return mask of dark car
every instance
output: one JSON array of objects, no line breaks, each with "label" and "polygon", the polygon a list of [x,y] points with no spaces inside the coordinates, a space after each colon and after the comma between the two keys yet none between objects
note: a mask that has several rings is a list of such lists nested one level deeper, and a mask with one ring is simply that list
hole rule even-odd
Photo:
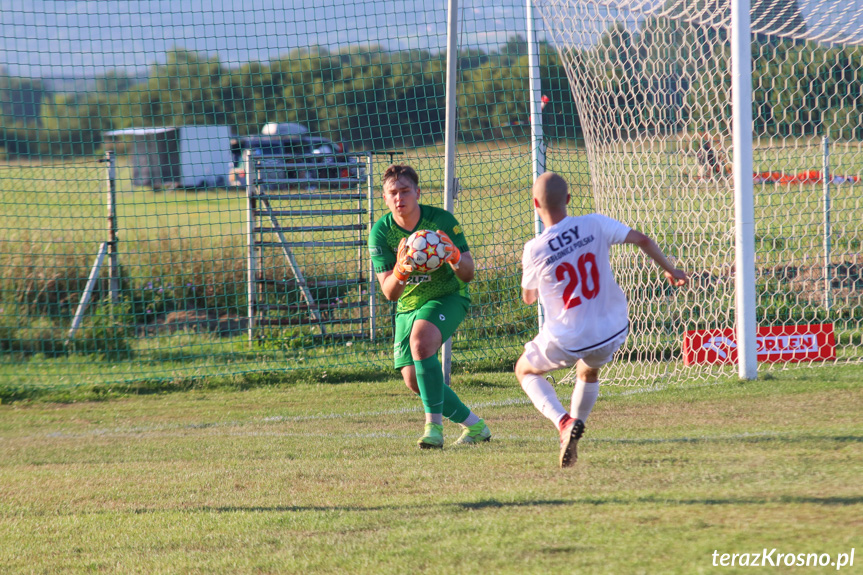
[{"label": "dark car", "polygon": [[[324,137],[302,135],[261,135],[236,138],[231,141],[233,166],[229,174],[229,185],[237,187],[246,187],[246,176],[243,155],[244,150],[251,150],[252,160],[261,162],[262,178],[273,182],[268,187],[280,188],[296,187],[349,187],[350,182],[333,182],[329,180],[353,178],[364,175],[366,167],[359,163],[356,157],[347,154],[346,146]],[[348,163],[357,167],[344,166]]]}]

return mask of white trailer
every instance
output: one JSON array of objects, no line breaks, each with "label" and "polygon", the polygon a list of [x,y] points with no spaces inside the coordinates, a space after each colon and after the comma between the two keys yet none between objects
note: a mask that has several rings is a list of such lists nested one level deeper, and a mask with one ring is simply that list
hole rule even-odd
[{"label": "white trailer", "polygon": [[131,144],[132,185],[147,186],[157,189],[220,187],[228,185],[228,174],[232,166],[231,145],[231,129],[227,126],[178,126],[172,127],[122,129],[103,133],[106,139],[121,139]]}]

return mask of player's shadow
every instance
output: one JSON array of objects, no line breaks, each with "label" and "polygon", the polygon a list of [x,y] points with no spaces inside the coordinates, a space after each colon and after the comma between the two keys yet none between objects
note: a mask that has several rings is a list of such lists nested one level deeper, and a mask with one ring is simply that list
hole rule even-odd
[{"label": "player's shadow", "polygon": [[824,506],[849,506],[863,504],[863,496],[849,496],[845,497],[837,496],[816,497],[810,496],[780,496],[776,497],[748,497],[704,498],[669,499],[662,497],[647,497],[637,498],[632,501],[624,501],[628,503],[656,503],[664,505],[679,505],[683,506],[694,505],[763,505],[788,504],[799,504],[803,503]]},{"label": "player's shadow", "polygon": [[[828,496],[822,497],[789,495],[773,497],[715,497],[675,499],[664,495],[631,498],[611,497],[585,497],[570,499],[544,499],[517,501],[502,501],[495,499],[473,501],[441,503],[368,506],[336,505],[332,506],[289,506],[206,506],[190,508],[183,508],[182,512],[221,513],[257,513],[354,512],[359,513],[385,511],[414,511],[431,508],[456,508],[460,510],[480,511],[487,509],[561,507],[567,507],[617,505],[633,505],[644,504],[666,506],[754,506],[784,504],[807,504],[828,507],[863,505],[863,496]],[[156,508],[136,510],[136,513],[158,513],[166,510]]]},{"label": "player's shadow", "polygon": [[543,500],[510,502],[500,501],[492,499],[474,502],[467,502],[448,504],[462,509],[473,510],[516,507],[575,506],[583,505],[594,506],[610,505],[657,504],[665,506],[720,505],[754,505],[783,504],[809,504],[825,506],[849,506],[863,504],[863,496],[830,496],[824,497],[802,496],[754,497],[700,498],[673,499],[666,496],[648,496],[631,499],[616,497],[588,497],[569,500]]},{"label": "player's shadow", "polygon": [[644,444],[687,444],[729,442],[754,444],[761,443],[773,443],[777,442],[788,443],[800,443],[816,441],[830,441],[842,443],[863,443],[863,436],[855,435],[788,435],[754,434],[750,435],[743,434],[737,435],[702,437],[654,438],[600,438],[594,437],[585,440],[598,443],[629,444],[639,445]]},{"label": "player's shadow", "polygon": [[493,508],[530,507],[559,506],[570,506],[578,504],[578,500],[545,500],[509,502],[504,502],[492,499],[482,501],[453,503],[448,505],[454,506],[460,509],[471,510],[479,510]]},{"label": "player's shadow", "polygon": [[[807,504],[831,507],[863,504],[863,495],[818,497],[798,495],[781,495],[777,497],[692,497],[681,499],[676,499],[663,495],[630,498],[618,497],[581,497],[574,499],[537,499],[521,501],[501,501],[497,499],[484,499],[480,501],[464,501],[455,503],[391,505],[374,505],[367,507],[359,505],[291,505],[263,506],[207,506],[183,509],[184,512],[221,513],[296,513],[337,511],[342,512],[355,512],[413,510],[437,507],[454,507],[461,510],[478,511],[485,509],[501,509],[523,507],[565,507],[644,504],[668,506],[712,505],[746,505]],[[161,511],[157,509],[138,511],[144,513]]]}]

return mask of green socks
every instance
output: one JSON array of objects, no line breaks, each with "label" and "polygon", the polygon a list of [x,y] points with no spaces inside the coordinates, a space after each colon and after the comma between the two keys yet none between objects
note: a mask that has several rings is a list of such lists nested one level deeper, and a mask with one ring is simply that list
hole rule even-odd
[{"label": "green socks", "polygon": [[443,415],[455,423],[462,423],[470,416],[471,411],[460,399],[450,386],[444,385]]},{"label": "green socks", "polygon": [[436,354],[422,360],[414,360],[418,386],[423,404],[426,413],[442,413],[444,398],[444,383],[441,365]]},{"label": "green socks", "polygon": [[444,383],[442,367],[436,354],[425,359],[414,361],[418,386],[424,407],[425,413],[441,413],[455,423],[462,423],[470,414],[470,410],[461,401],[453,390]]}]

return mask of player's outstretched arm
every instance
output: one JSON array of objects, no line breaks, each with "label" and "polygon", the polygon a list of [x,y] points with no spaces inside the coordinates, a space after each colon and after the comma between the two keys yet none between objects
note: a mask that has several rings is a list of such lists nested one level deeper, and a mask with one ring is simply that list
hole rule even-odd
[{"label": "player's outstretched arm", "polygon": [[638,231],[633,229],[627,235],[624,243],[633,244],[637,246],[647,255],[657,263],[664,271],[664,275],[673,286],[678,287],[682,287],[688,283],[688,277],[686,272],[675,267],[668,259],[653,239],[646,235]]}]

